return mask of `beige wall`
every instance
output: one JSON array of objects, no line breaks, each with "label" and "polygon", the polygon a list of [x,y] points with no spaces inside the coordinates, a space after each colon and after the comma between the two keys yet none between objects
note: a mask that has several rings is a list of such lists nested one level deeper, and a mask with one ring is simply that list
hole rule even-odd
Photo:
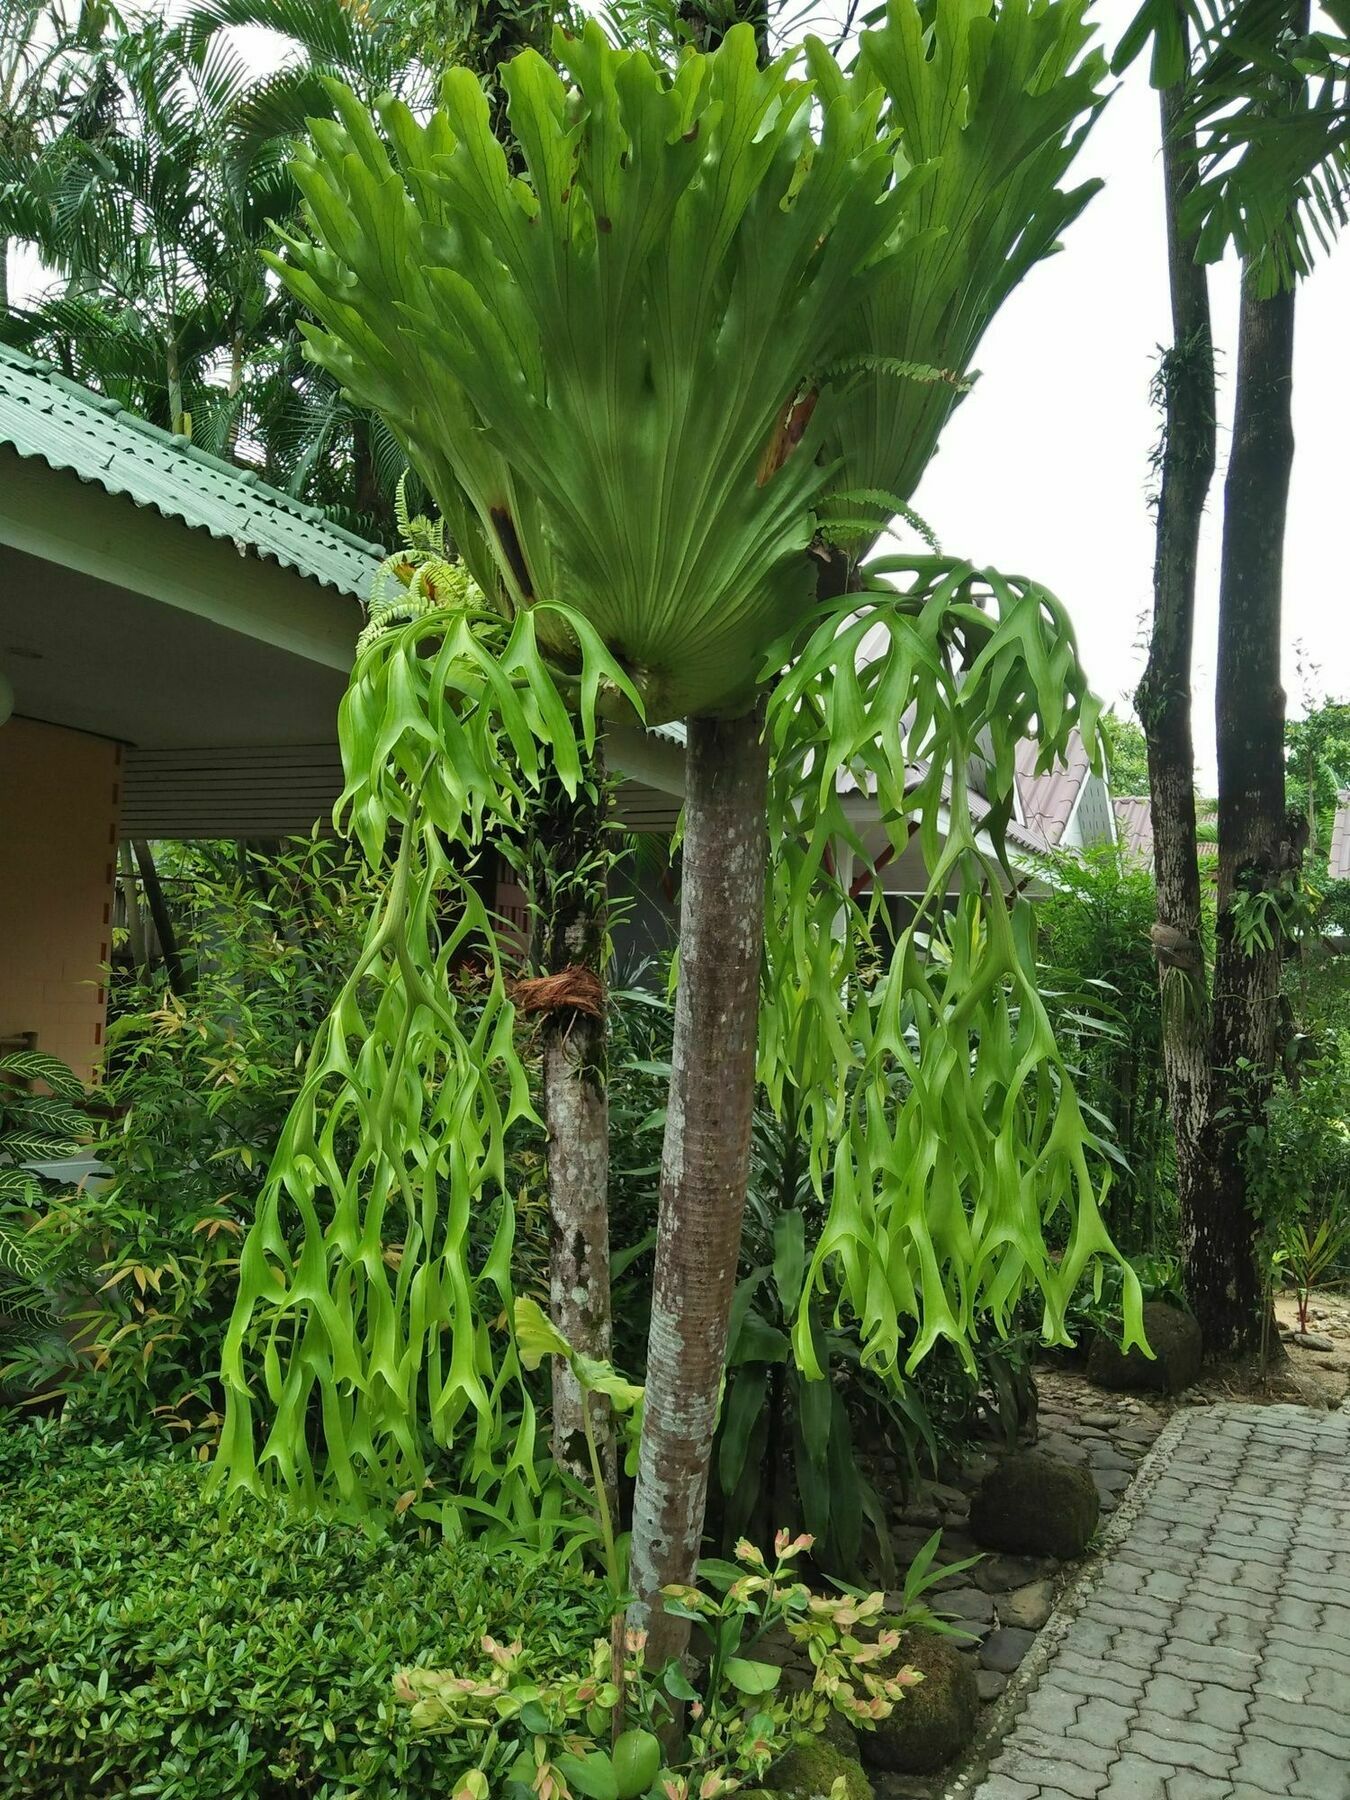
[{"label": "beige wall", "polygon": [[101,1059],[106,1007],[103,970],[109,955],[120,781],[121,746],[105,739],[18,718],[0,726],[0,1039],[35,1031],[39,1048],[66,1061],[85,1080],[92,1078]]}]

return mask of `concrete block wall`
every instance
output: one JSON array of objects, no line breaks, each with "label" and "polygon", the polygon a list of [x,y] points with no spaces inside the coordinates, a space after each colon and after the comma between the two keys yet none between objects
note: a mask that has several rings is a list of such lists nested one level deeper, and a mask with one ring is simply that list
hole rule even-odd
[{"label": "concrete block wall", "polygon": [[109,740],[17,717],[0,726],[0,1040],[35,1032],[38,1048],[65,1061],[87,1082],[94,1079],[102,1059],[106,1014],[104,973],[110,949],[121,775],[121,746]]}]

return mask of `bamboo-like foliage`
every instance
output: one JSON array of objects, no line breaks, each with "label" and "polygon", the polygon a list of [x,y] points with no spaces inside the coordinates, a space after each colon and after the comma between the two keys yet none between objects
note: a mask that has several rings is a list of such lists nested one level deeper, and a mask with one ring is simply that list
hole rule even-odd
[{"label": "bamboo-like foliage", "polygon": [[[1106,1238],[1096,1209],[1088,1135],[1036,994],[1030,926],[997,884],[1016,737],[1039,732],[1047,758],[1092,717],[1066,620],[1041,590],[926,561],[909,586],[817,606],[814,551],[831,535],[861,553],[888,509],[912,493],[992,311],[1087,196],[1056,186],[1096,105],[1101,60],[1086,51],[1082,0],[894,0],[848,76],[813,42],[803,80],[784,61],[761,71],[747,27],[672,72],[608,45],[596,26],[556,46],[564,76],[527,51],[502,72],[525,176],[513,176],[472,75],[452,70],[441,110],[423,125],[395,102],[373,120],[343,91],[296,166],[312,229],[275,267],[316,315],[311,354],[395,430],[438,503],[489,605],[425,613],[363,652],[341,717],[350,820],[374,863],[401,837],[387,904],[316,1052],[241,1264],[241,1295],[225,1361],[227,1478],[254,1486],[269,1466],[299,1495],[316,1492],[319,1442],[345,1499],[420,1488],[425,1434],[457,1456],[461,1486],[527,1505],[534,1429],[508,1337],[493,1338],[509,1268],[510,1206],[502,1157],[507,1126],[530,1116],[495,956],[472,1014],[452,997],[448,966],[463,933],[485,927],[456,870],[526,806],[546,760],[574,788],[602,717],[741,713],[767,691],[776,846],[762,1071],[773,1095],[790,1076],[802,1091],[817,1182],[832,1168],[834,1207],[809,1280],[835,1266],[879,1368],[895,1368],[905,1317],[917,1323],[911,1362],[942,1334],[966,1344],[984,1311],[1000,1322],[1028,1284],[1044,1294],[1047,1335],[1060,1334],[1066,1293]],[[857,913],[827,854],[851,834],[837,780],[848,771],[872,785],[897,846],[916,816],[933,875],[929,896],[875,991],[865,994],[835,916]],[[992,741],[993,814],[977,830],[965,770]],[[1057,1206],[1074,1219],[1063,1264],[1046,1254],[1042,1225]],[[471,1268],[465,1226],[497,1208],[487,1262]],[[524,1422],[513,1456],[499,1455],[508,1407]],[[257,1461],[255,1413],[272,1421]],[[869,630],[884,650],[859,659]]]}]

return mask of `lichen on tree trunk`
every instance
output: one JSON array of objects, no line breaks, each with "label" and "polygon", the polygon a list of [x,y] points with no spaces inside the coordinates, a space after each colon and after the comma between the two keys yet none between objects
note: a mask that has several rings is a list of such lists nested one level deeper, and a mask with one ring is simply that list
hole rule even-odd
[{"label": "lichen on tree trunk", "polygon": [[1216,1080],[1216,1157],[1203,1234],[1190,1246],[1197,1312],[1209,1349],[1235,1352],[1256,1349],[1261,1337],[1264,1288],[1258,1257],[1259,1221],[1251,1207],[1245,1160],[1247,1126],[1262,1122],[1276,1072],[1284,937],[1273,912],[1270,945],[1243,944],[1235,910],[1244,895],[1274,895],[1298,869],[1286,815],[1284,753],[1285,697],[1281,681],[1282,568],[1288,492],[1294,449],[1291,408],[1295,296],[1292,289],[1261,299],[1248,272],[1241,301],[1233,437],[1226,480],[1220,590],[1216,710],[1219,787],[1219,856],[1212,1059]]},{"label": "lichen on tree trunk", "polygon": [[1181,227],[1182,210],[1195,178],[1194,137],[1184,128],[1185,92],[1179,85],[1161,93],[1163,165],[1173,337],[1157,381],[1165,412],[1156,521],[1153,618],[1148,663],[1136,700],[1148,751],[1158,922],[1154,932],[1162,998],[1164,1059],[1174,1140],[1183,1265],[1190,1276],[1193,1246],[1203,1229],[1213,1162],[1208,983],[1203,939],[1197,833],[1191,691],[1198,548],[1205,503],[1216,463],[1215,382],[1207,272],[1196,260],[1197,239]]},{"label": "lichen on tree trunk", "polygon": [[680,930],[680,960],[668,1111],[664,1142],[644,1415],[631,1543],[632,1624],[648,1632],[647,1657],[654,1665],[684,1651],[689,1623],[663,1611],[659,1590],[667,1583],[692,1581],[700,1547],[748,1177],[755,1080],[766,861],[767,752],[757,711],[733,720],[690,720],[688,727]]},{"label": "lichen on tree trunk", "polygon": [[[550,1007],[542,1013],[541,1039],[550,1229],[550,1315],[575,1351],[597,1361],[612,1360],[608,1195],[609,1165],[606,1022],[602,999],[600,1016],[570,1003]],[[546,778],[533,811],[528,856],[534,919],[533,964],[545,978],[577,971],[594,978],[588,985],[602,996],[607,953],[608,791],[602,751],[597,750],[578,794],[569,796],[555,777]],[[552,1447],[557,1465],[586,1486],[593,1481],[582,1408],[587,1405],[612,1512],[616,1506],[618,1469],[614,1427],[608,1399],[596,1393],[587,1401],[565,1361],[555,1358],[552,1371]]]}]

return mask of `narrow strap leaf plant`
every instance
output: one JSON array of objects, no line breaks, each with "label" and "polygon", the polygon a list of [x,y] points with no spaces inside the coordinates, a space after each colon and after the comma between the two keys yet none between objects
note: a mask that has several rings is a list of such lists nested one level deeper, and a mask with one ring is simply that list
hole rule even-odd
[{"label": "narrow strap leaf plant", "polygon": [[[343,89],[295,163],[311,236],[291,238],[273,268],[315,315],[309,353],[393,429],[440,509],[486,605],[428,611],[362,653],[342,714],[347,813],[373,862],[400,844],[362,964],[320,1040],[241,1264],[240,1300],[225,1359],[227,1480],[361,1502],[424,1483],[427,1438],[440,1447],[437,1475],[476,1502],[523,1517],[534,1478],[533,1417],[506,1326],[512,1215],[502,1154],[506,1129],[531,1115],[498,956],[455,862],[515,820],[547,770],[572,788],[606,721],[687,721],[679,980],[631,1557],[635,1622],[656,1662],[680,1651],[690,1622],[662,1608],[661,1589],[694,1577],[736,1269],[755,1083],[802,1088],[815,1173],[833,1170],[831,1213],[805,1287],[834,1279],[880,1371],[913,1365],[942,1336],[961,1346],[1038,1290],[1048,1338],[1062,1337],[1066,1294],[1094,1257],[1114,1254],[1099,1217],[1099,1160],[1036,991],[1033,926],[1003,867],[1016,739],[1035,736],[1047,765],[1095,716],[1065,613],[1042,589],[937,557],[865,563],[891,515],[904,515],[993,312],[1091,195],[1059,186],[1101,102],[1103,71],[1079,0],[892,0],[847,69],[818,41],[762,69],[748,26],[669,70],[588,26],[501,71],[522,174],[508,162],[473,74],[451,70],[439,110],[423,122],[392,100],[373,118]],[[849,784],[873,798],[892,849],[922,843],[929,884],[874,987],[861,982],[853,957],[870,909],[840,879],[840,849],[866,854],[844,797]],[[449,949],[471,930],[490,946],[471,1014],[451,991]],[[498,1233],[481,1268],[467,1258],[467,1220],[491,1212]],[[1046,1250],[1045,1223],[1067,1218],[1064,1259]],[[987,804],[971,796],[971,764],[983,766]]]}]

